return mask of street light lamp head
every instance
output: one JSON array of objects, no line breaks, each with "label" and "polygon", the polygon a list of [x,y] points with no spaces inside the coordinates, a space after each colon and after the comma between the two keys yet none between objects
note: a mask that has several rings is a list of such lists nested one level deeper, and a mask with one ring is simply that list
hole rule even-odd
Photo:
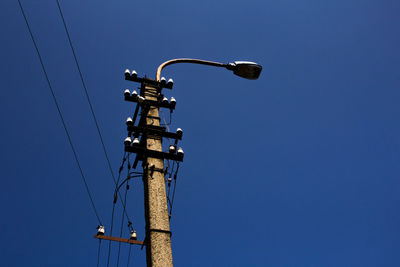
[{"label": "street light lamp head", "polygon": [[261,72],[262,68],[262,66],[254,62],[244,61],[234,61],[236,62],[226,64],[226,68],[229,70],[232,70],[235,75],[248,79],[254,80],[258,78]]}]

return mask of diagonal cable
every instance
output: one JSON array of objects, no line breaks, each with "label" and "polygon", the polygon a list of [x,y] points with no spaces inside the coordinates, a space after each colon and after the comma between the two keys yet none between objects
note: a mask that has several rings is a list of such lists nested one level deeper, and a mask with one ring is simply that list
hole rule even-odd
[{"label": "diagonal cable", "polygon": [[100,259],[100,255],[101,243],[101,239],[99,239],[98,253],[97,260],[97,267],[99,267]]},{"label": "diagonal cable", "polygon": [[115,177],[113,172],[109,158],[105,146],[104,142],[98,123],[93,107],[91,102],[85,82],[78,61],[70,36],[69,32],[67,28],[66,24],[61,8],[60,4],[58,0],[56,0],[58,7],[63,23],[68,39],[73,55],[76,64],[80,77],[88,102],[97,130],[102,146],[105,155],[110,171],[115,183],[116,183]]},{"label": "diagonal cable", "polygon": [[[57,4],[67,36],[73,55],[81,80],[86,96],[91,112],[93,118],[95,123],[96,127],[101,143],[104,153],[108,166],[110,172],[114,182],[117,187],[117,183],[110,161],[105,145],[100,129],[94,110],[90,99],[86,84],[84,80],[82,72],[80,68],[78,60],[72,42],[66,23],[64,17],[59,1],[60,0],[56,0]],[[121,194],[118,191],[120,201],[124,207],[124,211],[127,218],[129,221],[129,217],[127,213],[125,208],[125,204],[123,201]]]},{"label": "diagonal cable", "polygon": [[66,134],[73,153],[74,155],[75,160],[80,172],[83,181],[87,192],[89,196],[92,206],[100,225],[102,225],[100,218],[97,211],[91,194],[82,169],[80,164],[71,138],[65,122],[59,105],[52,87],[46,70],[39,50],[30,27],[26,16],[21,3],[20,0],[18,0],[19,6],[25,21],[32,40],[38,56],[42,67],[43,72],[45,76],[51,93],[57,109]]},{"label": "diagonal cable", "polygon": [[[121,173],[124,167],[127,158],[129,161],[129,156],[131,155],[126,156],[126,152],[125,151],[124,155],[121,166],[120,166],[118,175],[118,179],[116,183],[116,187],[115,192],[117,192],[117,186],[119,183],[121,175]],[[117,196],[117,193],[115,193],[114,196],[114,198],[112,210],[111,220],[110,235],[112,236],[113,231],[114,217],[115,208]],[[108,247],[107,266],[108,267],[110,262],[111,248],[111,240],[109,240]],[[124,203],[123,201],[122,203]],[[124,207],[125,209],[125,206]],[[128,220],[129,222],[129,219]]]},{"label": "diagonal cable", "polygon": [[[122,236],[124,221],[124,217],[125,219],[123,212],[122,214],[121,225],[120,229],[120,233],[119,237],[121,238]],[[119,266],[120,254],[121,246],[121,242],[119,242],[118,247],[118,252],[117,263],[117,267]],[[127,193],[129,189],[129,181],[127,181],[125,193],[124,197],[125,199],[125,203],[127,199]],[[129,174],[129,169],[128,171],[128,176]]]},{"label": "diagonal cable", "polygon": [[174,185],[172,199],[170,206],[170,216],[172,216],[172,211],[174,202],[175,194],[176,187],[177,183],[177,176],[179,169],[179,161],[177,164],[177,168],[174,175]]},{"label": "diagonal cable", "polygon": [[131,252],[132,244],[130,244],[129,247],[129,251],[128,256],[127,265],[128,267],[130,262]]}]

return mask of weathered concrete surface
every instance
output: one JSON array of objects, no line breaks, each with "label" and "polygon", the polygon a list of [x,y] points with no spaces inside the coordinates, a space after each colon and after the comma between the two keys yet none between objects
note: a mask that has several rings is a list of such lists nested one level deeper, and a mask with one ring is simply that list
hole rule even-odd
[{"label": "weathered concrete surface", "polygon": [[[168,231],[170,231],[168,212],[166,193],[165,180],[164,174],[158,171],[154,171],[152,174],[148,172],[147,177],[144,178],[145,200],[146,220],[146,225],[149,242],[148,246],[146,247],[147,261],[147,266],[158,267],[173,267],[171,240]],[[147,149],[162,151],[162,140],[155,138],[147,138]],[[163,159],[148,158],[148,166],[154,165],[155,169],[164,169]],[[156,96],[150,96],[146,93],[154,94],[154,88],[146,87],[145,98],[151,100],[156,100]],[[146,118],[146,124],[150,125],[160,126],[160,120],[152,118]],[[147,115],[159,118],[159,109],[152,107]],[[156,230],[166,231],[168,232],[151,231]]]}]

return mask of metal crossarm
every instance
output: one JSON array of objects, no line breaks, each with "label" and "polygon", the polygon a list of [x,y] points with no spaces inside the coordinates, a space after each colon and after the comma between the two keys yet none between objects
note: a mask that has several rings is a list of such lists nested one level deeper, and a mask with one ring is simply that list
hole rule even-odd
[{"label": "metal crossarm", "polygon": [[145,134],[150,135],[179,140],[182,140],[182,134],[167,132],[165,127],[154,126],[150,126],[150,125],[142,127],[138,126],[129,125],[127,128],[130,133],[131,131],[134,135],[137,134]]},{"label": "metal crossarm", "polygon": [[158,87],[156,88],[161,88],[172,89],[173,85],[174,84],[169,83],[161,84],[163,83],[147,78],[148,77],[141,78],[137,76],[129,74],[130,73],[125,73],[125,80],[141,83],[145,83],[151,86]]},{"label": "metal crossarm", "polygon": [[132,244],[141,245],[145,245],[145,242],[137,240],[128,239],[124,238],[115,237],[103,235],[95,235],[94,237],[98,239],[108,240],[112,241],[128,243]]},{"label": "metal crossarm", "polygon": [[[144,156],[144,157],[148,157],[162,159],[166,159],[173,160],[181,162],[183,162],[183,155],[170,153],[153,150],[146,149],[142,147],[138,146],[125,146],[125,151],[140,154]],[[141,160],[141,159],[142,158],[138,159]]]},{"label": "metal crossarm", "polygon": [[131,96],[126,96],[124,97],[125,101],[140,103],[142,106],[143,105],[149,104],[148,105],[157,107],[166,108],[173,110],[175,109],[175,107],[176,103],[172,104],[174,103],[160,101],[150,100],[145,100],[141,103],[139,101],[137,96],[135,96],[129,95]]}]

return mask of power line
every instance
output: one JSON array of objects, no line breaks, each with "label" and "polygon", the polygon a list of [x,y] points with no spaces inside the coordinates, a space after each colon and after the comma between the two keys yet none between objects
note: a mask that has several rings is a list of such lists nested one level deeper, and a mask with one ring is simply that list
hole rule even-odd
[{"label": "power line", "polygon": [[[96,127],[101,143],[103,150],[108,166],[110,172],[114,182],[117,187],[118,182],[116,181],[112,167],[109,158],[105,145],[100,129],[90,98],[85,81],[84,80],[82,72],[80,68],[78,60],[75,51],[66,23],[62,10],[60,5],[59,0],[56,0],[57,4],[64,27],[73,55],[80,77],[86,96],[91,112],[93,119],[95,123]],[[124,212],[126,216],[128,221],[130,220],[125,208],[126,204],[123,201],[120,193],[118,191],[119,197],[119,198],[124,208]]]},{"label": "power line", "polygon": [[[120,231],[120,239],[122,236],[124,221],[124,217],[125,219],[123,212],[122,214],[121,224]],[[121,243],[119,243],[118,246],[118,252],[117,263],[117,267],[119,266],[120,252],[121,247]],[[129,179],[126,184],[125,197],[124,195],[125,200],[124,200],[126,204],[127,197],[127,193],[129,189]],[[129,169],[128,171],[128,177],[129,175]]]},{"label": "power line", "polygon": [[97,267],[99,266],[100,258],[100,253],[101,243],[101,239],[99,239],[98,253],[97,260]]},{"label": "power line", "polygon": [[[112,236],[113,228],[114,219],[115,203],[113,203],[112,213],[111,220],[111,225],[110,236]],[[111,251],[111,240],[109,241],[108,252],[107,263],[107,267],[109,266]]]},{"label": "power line", "polygon": [[176,187],[177,181],[177,176],[179,169],[179,161],[177,164],[177,168],[174,175],[174,186],[172,198],[170,209],[170,216],[172,216],[172,211],[174,202],[175,194]]},{"label": "power line", "polygon": [[129,247],[129,251],[127,263],[127,266],[129,266],[130,259],[131,253],[132,244],[130,244]]},{"label": "power line", "polygon": [[78,61],[70,36],[64,17],[62,11],[59,1],[60,0],[56,0],[58,7],[63,23],[68,39],[73,55],[79,74],[87,99],[97,130],[102,146],[108,165],[109,169],[114,180],[115,182],[115,178],[107,152],[105,146],[104,142],[98,123],[88,92]]},{"label": "power line", "polygon": [[24,11],[21,3],[20,0],[18,0],[21,12],[23,16],[25,21],[32,40],[38,56],[42,67],[43,72],[46,78],[47,82],[58,112],[60,118],[62,123],[69,142],[71,148],[73,152],[75,160],[80,172],[83,181],[87,192],[91,202],[91,204],[98,220],[99,224],[102,225],[101,221],[96,208],[85,177],[77,156],[74,146],[65,122],[59,105],[52,87],[46,70],[39,50],[28,21]]},{"label": "power line", "polygon": [[[129,159],[130,155],[129,153],[127,157],[125,151],[124,155],[121,166],[120,166],[118,175],[118,179],[116,183],[115,188],[114,198],[112,210],[111,220],[110,235],[112,235],[113,230],[114,218],[114,214],[116,202],[117,194],[117,190],[121,175],[121,173],[125,164],[127,158]],[[109,242],[108,248],[107,267],[109,266],[111,251],[111,239]],[[129,171],[130,167],[128,170],[128,174],[129,172]],[[124,209],[125,211],[125,207],[124,205]],[[119,194],[119,191],[118,192]],[[129,219],[128,220],[129,222]]]}]

